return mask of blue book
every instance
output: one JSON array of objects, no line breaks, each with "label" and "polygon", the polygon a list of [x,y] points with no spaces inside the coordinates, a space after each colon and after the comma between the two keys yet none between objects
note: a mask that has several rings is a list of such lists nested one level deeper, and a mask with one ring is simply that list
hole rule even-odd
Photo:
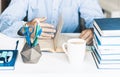
[{"label": "blue book", "polygon": [[[1,55],[0,55],[0,70],[14,70],[15,69],[15,63],[16,63],[17,55],[18,55],[18,50],[0,50],[0,53]],[[2,53],[4,53],[4,52],[8,52],[4,54],[5,56],[2,56]],[[12,52],[13,54],[10,53],[9,52]],[[6,55],[5,54],[6,54]]]},{"label": "blue book", "polygon": [[95,19],[94,22],[94,27],[97,29],[101,36],[120,36],[120,18],[104,18],[100,19]]}]

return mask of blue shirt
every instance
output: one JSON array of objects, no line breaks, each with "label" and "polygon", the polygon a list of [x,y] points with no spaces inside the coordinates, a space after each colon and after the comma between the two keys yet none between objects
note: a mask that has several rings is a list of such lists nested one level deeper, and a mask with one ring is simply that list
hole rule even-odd
[{"label": "blue shirt", "polygon": [[[30,21],[37,17],[47,17],[46,23],[53,24],[56,28],[56,26],[58,22],[58,18],[61,13],[64,21],[64,25],[62,29],[62,32],[74,32],[79,24],[79,14],[80,16],[80,17],[84,18],[86,22],[85,26],[88,28],[92,27],[93,25],[93,19],[95,18],[99,18],[103,17],[103,14],[99,5],[98,0],[11,0],[11,2],[4,12],[1,14],[0,19],[0,32],[6,34],[6,35],[15,37],[18,36],[17,33],[18,31],[25,23],[26,22]],[[23,20],[27,15],[27,21],[23,21]]]}]

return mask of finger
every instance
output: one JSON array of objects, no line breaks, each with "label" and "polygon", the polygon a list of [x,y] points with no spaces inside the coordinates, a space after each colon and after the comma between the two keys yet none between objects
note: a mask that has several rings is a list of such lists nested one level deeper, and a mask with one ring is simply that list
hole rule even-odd
[{"label": "finger", "polygon": [[80,38],[86,40],[86,41],[88,45],[91,44],[92,44],[93,38],[93,30],[91,29],[87,29],[83,31],[82,32],[80,36]]},{"label": "finger", "polygon": [[88,45],[92,43],[93,39],[92,35],[89,35],[87,39],[86,40],[86,41]]},{"label": "finger", "polygon": [[42,28],[42,31],[46,33],[55,33],[57,31],[55,29],[49,28]]},{"label": "finger", "polygon": [[88,29],[85,30],[81,33],[80,38],[86,39],[90,36],[92,38],[93,38],[93,34],[92,30]]},{"label": "finger", "polygon": [[88,42],[87,45],[92,46],[93,45],[93,41],[92,40]]},{"label": "finger", "polygon": [[41,36],[44,37],[54,37],[54,34],[52,33],[42,33]]},{"label": "finger", "polygon": [[50,24],[44,23],[40,23],[40,26],[43,28],[54,28],[54,26]]},{"label": "finger", "polygon": [[89,33],[88,32],[84,32],[81,36],[80,34],[80,38],[85,40],[89,37]]},{"label": "finger", "polygon": [[86,34],[86,30],[85,30],[81,32],[80,37],[81,38]]},{"label": "finger", "polygon": [[54,36],[54,34],[42,33],[40,37],[38,38],[43,39],[52,39]]},{"label": "finger", "polygon": [[46,37],[40,36],[39,39],[52,39],[52,37]]}]

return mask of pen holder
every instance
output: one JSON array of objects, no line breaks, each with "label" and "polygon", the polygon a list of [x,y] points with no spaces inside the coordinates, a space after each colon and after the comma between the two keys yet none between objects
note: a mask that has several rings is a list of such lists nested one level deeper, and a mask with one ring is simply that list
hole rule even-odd
[{"label": "pen holder", "polygon": [[34,47],[32,47],[28,46],[27,42],[24,46],[22,51],[21,52],[21,56],[24,63],[37,63],[42,55],[41,52],[39,44]]}]

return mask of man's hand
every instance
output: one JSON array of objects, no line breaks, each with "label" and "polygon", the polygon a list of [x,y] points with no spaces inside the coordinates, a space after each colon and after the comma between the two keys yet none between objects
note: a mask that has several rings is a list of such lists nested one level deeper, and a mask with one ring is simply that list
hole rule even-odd
[{"label": "man's hand", "polygon": [[[50,39],[54,37],[54,33],[57,31],[55,30],[53,25],[46,23],[45,22],[47,18],[43,17],[44,18],[36,18],[31,21],[27,23],[25,23],[29,26],[33,26],[35,30],[35,26],[37,25],[37,22],[39,22],[42,29],[42,33],[40,37],[40,38],[45,39]],[[34,34],[32,34],[32,37],[34,37]]]},{"label": "man's hand", "polygon": [[92,45],[93,41],[93,35],[94,37],[93,33],[93,29],[86,29],[82,31],[80,35],[80,38],[86,40],[87,44],[88,45]]}]

